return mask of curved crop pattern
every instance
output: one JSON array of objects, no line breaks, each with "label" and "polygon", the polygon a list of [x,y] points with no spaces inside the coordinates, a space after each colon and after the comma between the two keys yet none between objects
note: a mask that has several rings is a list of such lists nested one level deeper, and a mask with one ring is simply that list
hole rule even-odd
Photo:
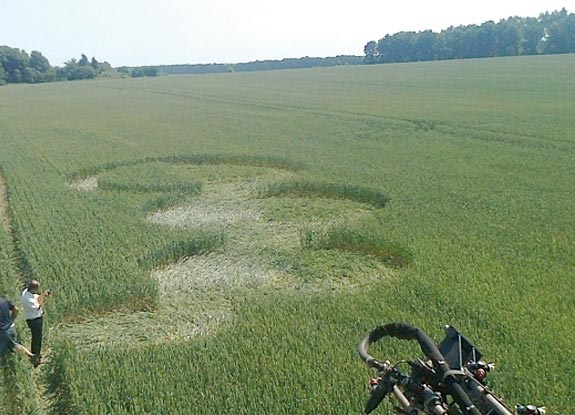
[{"label": "curved crop pattern", "polygon": [[[70,338],[93,337],[93,330],[99,323],[116,333],[113,338],[134,341],[133,335],[124,331],[130,321],[138,317],[150,325],[168,320],[167,313],[172,313],[173,292],[188,293],[193,302],[179,327],[190,327],[169,335],[180,337],[203,333],[217,321],[229,321],[234,297],[273,290],[330,289],[357,286],[389,275],[392,269],[408,265],[413,258],[407,249],[381,236],[383,229],[374,227],[372,217],[390,201],[386,195],[374,189],[344,184],[316,182],[300,178],[299,165],[282,158],[241,155],[191,155],[187,154],[109,163],[80,170],[71,175],[70,179],[78,190],[99,190],[93,197],[127,201],[126,209],[138,208],[150,227],[173,236],[143,250],[136,262],[144,270],[150,272],[158,287],[160,306],[152,316],[147,312],[125,316],[126,324],[117,319],[111,323],[104,315],[101,322],[91,319],[83,326],[74,325],[67,329]],[[142,341],[148,341],[146,334],[141,334]],[[337,251],[343,254],[329,254]]]}]

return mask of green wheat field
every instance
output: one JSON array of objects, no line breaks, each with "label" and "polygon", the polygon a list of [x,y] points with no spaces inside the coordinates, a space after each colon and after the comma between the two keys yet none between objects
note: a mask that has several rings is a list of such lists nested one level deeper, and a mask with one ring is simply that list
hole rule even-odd
[{"label": "green wheat field", "polygon": [[[498,368],[489,378],[490,386],[512,406],[518,403],[544,404],[552,415],[573,413],[575,330],[575,54],[349,67],[6,86],[0,87],[0,293],[17,302],[23,282],[33,277],[55,292],[46,307],[44,362],[37,370],[18,354],[3,362],[0,383],[0,414],[360,414],[368,396],[367,381],[373,373],[361,364],[355,349],[364,335],[379,324],[400,320],[420,327],[440,342],[445,324],[457,326]],[[373,355],[394,360],[418,357],[416,348],[392,341],[375,345]],[[24,344],[29,344],[28,330],[20,316],[17,328]]]}]

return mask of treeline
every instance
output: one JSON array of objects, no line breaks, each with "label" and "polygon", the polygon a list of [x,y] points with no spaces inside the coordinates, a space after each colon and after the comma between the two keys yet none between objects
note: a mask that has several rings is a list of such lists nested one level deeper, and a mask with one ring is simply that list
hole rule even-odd
[{"label": "treeline", "polygon": [[26,51],[6,46],[0,46],[0,85],[8,83],[37,83],[67,80],[90,79],[98,77],[112,77],[117,76],[117,73],[108,62],[98,62],[96,58],[88,59],[86,55],[82,54],[79,60],[72,58],[62,67],[55,67],[51,66],[47,58],[37,51],[32,51],[29,55]]},{"label": "treeline", "polygon": [[0,85],[7,83],[28,83],[47,82],[56,80],[60,77],[57,68],[52,68],[47,58],[37,51],[33,51],[29,54],[23,50],[7,47],[9,46],[0,46]]},{"label": "treeline", "polygon": [[152,66],[140,67],[125,67],[125,66],[117,69],[118,72],[126,77],[131,77],[135,78],[142,77],[153,77],[161,75],[161,71],[156,67]]},{"label": "treeline", "polygon": [[541,14],[538,18],[530,17],[510,17],[497,23],[490,21],[477,25],[451,27],[438,33],[429,30],[421,32],[401,32],[386,36],[378,41],[369,41],[364,48],[365,57],[363,61],[367,64],[437,60],[545,54],[575,53],[575,14],[568,13],[566,9],[554,12]]},{"label": "treeline", "polygon": [[236,72],[321,67],[326,67],[344,65],[356,65],[363,64],[363,56],[341,56],[322,58],[317,57],[287,58],[280,60],[268,60],[231,64],[194,64],[135,67],[125,67],[114,68],[107,62],[99,62],[93,56],[91,60],[83,53],[80,59],[73,58],[66,62],[63,67],[52,67],[47,59],[39,51],[33,51],[29,54],[23,50],[6,46],[0,46],[0,85],[7,83],[32,83],[99,78],[106,77],[152,77],[162,75]]},{"label": "treeline", "polygon": [[346,65],[356,65],[363,64],[363,56],[355,56],[341,55],[341,56],[321,58],[317,57],[287,58],[280,60],[261,60],[243,63],[229,64],[198,64],[176,65],[163,65],[157,67],[160,72],[167,75],[180,74],[191,74],[214,73],[235,72],[258,71],[301,68],[328,67]]},{"label": "treeline", "polygon": [[0,45],[0,85],[8,83],[34,83],[108,77],[136,77],[183,74],[219,73],[321,67],[348,65],[488,57],[545,54],[575,53],[575,14],[563,10],[543,13],[538,17],[510,17],[495,23],[491,20],[480,25],[451,27],[438,33],[428,30],[420,32],[401,32],[386,36],[378,41],[369,41],[364,48],[364,56],[352,56],[287,58],[280,60],[266,60],[232,64],[193,64],[114,68],[107,62],[100,62],[93,57],[90,61],[84,53],[78,60],[74,58],[65,63],[63,67],[53,67],[39,51],[33,51],[29,54],[23,50]]},{"label": "treeline", "polygon": [[114,77],[117,73],[108,62],[98,62],[96,58],[92,57],[90,61],[86,55],[82,54],[79,60],[73,58],[66,62],[64,68],[58,68],[61,75],[61,80],[68,80],[91,79],[98,77]]}]

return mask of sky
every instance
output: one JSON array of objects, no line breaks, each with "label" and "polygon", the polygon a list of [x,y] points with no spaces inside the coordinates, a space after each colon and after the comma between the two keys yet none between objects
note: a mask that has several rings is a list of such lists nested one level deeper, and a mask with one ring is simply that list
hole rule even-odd
[{"label": "sky", "polygon": [[575,14],[575,0],[485,0],[469,2],[464,0],[411,1],[407,0],[125,0],[0,0],[0,44],[28,51],[37,50],[47,58],[53,66],[61,66],[72,58],[79,59],[82,53],[101,61],[108,61],[113,67],[171,64],[232,63],[271,59],[346,55],[363,55],[363,48],[367,42],[402,31],[421,31],[429,29],[438,32],[450,26],[478,24],[491,20],[495,22],[511,16],[536,17],[543,12],[565,9]]}]

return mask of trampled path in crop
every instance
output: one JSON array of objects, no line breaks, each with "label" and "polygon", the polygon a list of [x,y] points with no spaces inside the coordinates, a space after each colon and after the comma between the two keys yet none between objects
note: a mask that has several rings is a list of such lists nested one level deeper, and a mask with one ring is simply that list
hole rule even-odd
[{"label": "trampled path in crop", "polygon": [[[300,231],[302,227],[318,226],[340,222],[353,223],[373,213],[377,208],[349,200],[307,199],[285,196],[278,198],[258,197],[258,190],[270,182],[297,179],[299,173],[268,167],[257,167],[262,170],[257,176],[204,181],[201,194],[188,204],[151,213],[142,220],[174,228],[223,231],[226,235],[225,247],[214,252],[188,257],[160,269],[153,270],[151,276],[157,282],[159,290],[159,306],[156,310],[98,316],[76,324],[65,324],[60,329],[63,335],[77,344],[79,348],[119,344],[141,345],[194,338],[214,331],[222,324],[235,319],[233,304],[235,298],[261,294],[271,290],[291,291],[308,290],[314,291],[351,289],[359,283],[357,279],[336,278],[302,282],[289,267],[278,267],[277,262],[287,253],[297,252],[300,248]],[[357,271],[364,279],[362,285],[392,272],[383,264],[370,262],[365,269]],[[72,186],[79,191],[98,191],[98,176],[89,176],[73,182]],[[284,219],[274,219],[272,213],[277,210],[287,213]],[[182,292],[186,302],[182,307]],[[305,209],[314,210],[308,215]]]},{"label": "trampled path in crop", "polygon": [[[29,384],[25,385],[17,385],[26,389],[31,395],[25,397],[33,402],[29,407],[33,407],[40,414],[48,414],[53,404],[53,399],[52,394],[48,392],[47,384],[43,367],[46,365],[42,365],[37,369],[29,368],[32,376],[27,377]],[[6,181],[0,168],[0,224],[8,238],[7,244],[12,245],[9,250],[13,252],[16,248],[17,242],[17,236],[14,232],[11,219]],[[22,264],[17,264],[19,257],[21,261],[21,256],[16,255],[12,260],[16,269],[22,268]],[[22,392],[19,389],[14,387],[16,385],[11,385],[10,392],[18,394]],[[44,347],[44,356],[49,358],[49,344]],[[18,275],[19,280],[15,283],[19,286],[26,276]]]},{"label": "trampled path in crop", "polygon": [[8,210],[8,204],[6,192],[6,185],[3,176],[0,171],[0,222],[8,235],[10,232],[10,220]]}]

